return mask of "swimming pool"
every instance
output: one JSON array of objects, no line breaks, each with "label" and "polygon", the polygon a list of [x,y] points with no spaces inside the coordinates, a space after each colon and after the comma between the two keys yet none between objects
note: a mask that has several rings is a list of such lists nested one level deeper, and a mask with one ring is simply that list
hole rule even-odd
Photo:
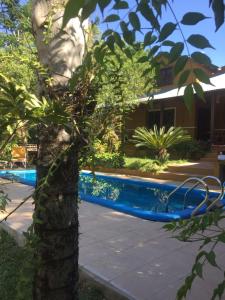
[{"label": "swimming pool", "polygon": [[[193,210],[205,197],[205,192],[201,190],[195,190],[191,192],[185,204],[184,205],[183,198],[184,194],[188,188],[181,188],[171,199],[167,206],[167,197],[169,194],[175,187],[174,185],[163,184],[141,180],[123,179],[113,176],[108,176],[98,173],[97,172],[94,179],[92,173],[87,171],[82,171],[80,175],[79,186],[79,196],[81,200],[83,200],[94,203],[145,219],[156,221],[172,221],[190,217]],[[9,171],[0,171],[0,176],[9,178],[11,175],[19,182],[33,186],[35,186],[36,176],[36,170],[11,170]],[[198,211],[201,213],[205,212],[206,207],[204,207]],[[210,194],[215,197],[215,192]]]}]

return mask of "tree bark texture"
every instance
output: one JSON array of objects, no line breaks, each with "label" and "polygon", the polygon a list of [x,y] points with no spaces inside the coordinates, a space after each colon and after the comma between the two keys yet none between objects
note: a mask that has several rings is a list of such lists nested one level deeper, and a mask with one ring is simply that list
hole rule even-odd
[{"label": "tree bark texture", "polygon": [[[33,295],[33,299],[38,300],[73,300],[78,299],[77,293],[78,273],[78,186],[79,168],[78,164],[79,142],[75,143],[71,146],[74,139],[69,131],[61,126],[50,125],[46,126],[41,125],[39,128],[39,147],[37,163],[37,190],[48,174],[47,185],[36,193],[35,201],[34,228],[38,240],[35,251],[35,255],[37,259],[37,264],[34,282]],[[59,99],[66,93],[68,81],[71,75],[82,62],[85,49],[85,37],[78,18],[72,19],[62,31],[61,29],[62,19],[65,1],[59,0],[33,0],[32,21],[33,31],[40,61],[48,70],[49,74],[53,79],[53,83],[51,87],[46,87],[42,82],[40,85],[40,95],[44,95],[53,99]],[[53,21],[50,30],[50,36],[47,42],[44,33],[47,20],[51,17]],[[49,172],[53,161],[55,161],[55,166],[49,175]],[[56,157],[63,151],[66,152],[59,158]]]}]

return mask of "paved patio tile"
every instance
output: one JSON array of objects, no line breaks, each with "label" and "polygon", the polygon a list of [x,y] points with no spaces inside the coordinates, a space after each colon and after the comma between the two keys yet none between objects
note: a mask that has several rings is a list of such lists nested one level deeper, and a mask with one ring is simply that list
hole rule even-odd
[{"label": "paved patio tile", "polygon": [[[129,272],[118,277],[111,281],[111,283],[118,287],[121,286],[136,298],[136,299],[143,300],[155,299],[152,297],[162,289],[167,290],[168,286],[176,288],[177,287],[174,283],[174,278],[170,274],[170,273],[161,268],[156,265],[152,264],[148,264],[137,269],[135,271]],[[166,299],[168,298],[163,298]]]},{"label": "paved patio tile", "polygon": [[[193,284],[191,291],[187,294],[186,300],[210,300],[212,295],[212,291],[205,284],[203,280],[197,279]],[[175,300],[177,291],[181,286],[183,282],[183,280],[177,280],[171,284],[168,284],[166,287],[162,285],[161,289],[159,289],[156,293],[152,295],[152,296],[153,297],[148,299],[161,300]]]},{"label": "paved patio tile", "polygon": [[[97,242],[85,247],[83,247],[80,249],[79,258],[79,263],[82,265],[86,266],[93,262],[100,261],[98,260],[102,261],[104,258],[105,257],[107,258],[110,254],[110,252],[113,253],[111,249],[106,247],[103,243],[99,242]],[[91,248],[91,252],[90,250]]]},{"label": "paved patio tile", "polygon": [[141,257],[137,254],[127,256],[122,252],[117,252],[112,249],[108,254],[91,263],[88,263],[88,269],[94,270],[104,278],[104,279],[111,280],[128,272],[132,272],[133,271],[137,268],[143,266],[145,263],[145,258]]}]

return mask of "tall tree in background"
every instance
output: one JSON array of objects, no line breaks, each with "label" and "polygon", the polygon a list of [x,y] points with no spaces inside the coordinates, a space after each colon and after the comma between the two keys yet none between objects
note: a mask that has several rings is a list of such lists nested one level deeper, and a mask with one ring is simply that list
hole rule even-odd
[{"label": "tall tree in background", "polygon": [[[37,60],[36,49],[31,31],[30,14],[30,4],[20,5],[18,1],[9,0],[7,1],[1,1],[0,12],[0,73],[9,78],[13,78],[17,84],[25,86],[29,91],[35,92],[36,88],[37,79],[36,77],[36,73],[40,66]],[[22,121],[18,119],[18,115],[15,110],[19,111],[18,106],[16,109],[16,102],[11,107],[9,113],[4,112],[1,116],[0,129],[0,156],[3,158],[11,153],[11,142],[23,142],[23,137],[27,137],[27,120]],[[6,110],[6,103],[1,102],[1,106]]]},{"label": "tall tree in background", "polygon": [[[116,51],[116,55],[108,52],[104,59],[104,72],[97,74],[95,79],[100,87],[96,97],[97,106],[93,115],[89,132],[100,140],[105,137],[107,137],[107,133],[117,137],[120,142],[120,149],[121,154],[124,154],[125,135],[126,135],[125,124],[127,118],[132,110],[140,104],[138,100],[141,97],[145,96],[149,91],[153,91],[155,87],[154,80],[155,75],[154,70],[151,66],[151,63],[147,64],[140,63],[139,60],[142,56],[147,54],[141,45],[137,45],[135,50],[129,47],[126,49],[132,53],[132,60],[125,55],[117,46]],[[146,71],[146,76],[144,77],[140,76]]]},{"label": "tall tree in background", "polygon": [[3,31],[4,30],[12,32],[17,28],[18,14],[19,4],[19,0],[1,0],[0,3],[0,27]]}]

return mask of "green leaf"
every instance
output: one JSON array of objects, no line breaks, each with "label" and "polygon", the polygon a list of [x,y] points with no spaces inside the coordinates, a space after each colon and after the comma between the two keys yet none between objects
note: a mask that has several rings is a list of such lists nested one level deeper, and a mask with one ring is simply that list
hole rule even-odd
[{"label": "green leaf", "polygon": [[126,31],[129,31],[127,23],[123,21],[120,22],[120,27],[123,33]]},{"label": "green leaf", "polygon": [[107,30],[103,33],[102,38],[103,39],[112,34],[113,32],[113,30],[109,29]]},{"label": "green leaf", "polygon": [[181,42],[176,43],[173,47],[172,47],[170,51],[169,56],[170,63],[174,62],[176,60],[180,57],[182,53],[184,48],[184,44]]},{"label": "green leaf", "polygon": [[108,37],[106,43],[111,51],[114,52],[115,48],[115,40],[114,35],[113,37],[112,35]]},{"label": "green leaf", "polygon": [[175,23],[169,22],[165,24],[162,28],[160,32],[159,38],[158,41],[161,42],[163,41],[169,36],[173,33],[176,28],[177,25]]},{"label": "green leaf", "polygon": [[175,42],[168,40],[164,41],[163,41],[162,45],[164,46],[173,47],[175,44]]},{"label": "green leaf", "polygon": [[196,276],[193,272],[190,276],[186,277],[185,282],[185,283],[187,290],[190,290],[194,280]]},{"label": "green leaf", "polygon": [[185,14],[182,19],[181,22],[184,25],[194,25],[205,19],[209,18],[207,17],[201,13],[197,12],[189,12]]},{"label": "green leaf", "polygon": [[224,293],[225,289],[225,280],[224,280],[219,284],[218,285],[214,290],[213,293],[212,300],[216,300],[217,299],[222,300],[222,297]]},{"label": "green leaf", "polygon": [[200,99],[205,100],[204,92],[201,85],[197,82],[194,82],[193,85],[196,93]]},{"label": "green leaf", "polygon": [[204,65],[209,66],[212,64],[211,60],[206,54],[199,52],[196,52],[192,53],[191,57],[197,62]]},{"label": "green leaf", "polygon": [[224,232],[219,235],[218,236],[218,241],[223,242],[221,243],[225,243],[225,232]]},{"label": "green leaf", "polygon": [[128,30],[123,32],[123,37],[126,43],[130,45],[134,45],[133,44],[135,40],[135,33],[132,31]]},{"label": "green leaf", "polygon": [[225,11],[225,7],[224,0],[213,0],[212,2],[211,0],[212,7],[214,14],[215,21],[216,27],[216,32],[219,29],[224,22],[225,15],[224,17]]},{"label": "green leaf", "polygon": [[191,72],[190,70],[185,70],[185,71],[181,73],[179,78],[178,85],[179,88],[185,84]]},{"label": "green leaf", "polygon": [[188,43],[197,48],[203,49],[207,48],[211,48],[215,49],[214,48],[204,36],[198,34],[194,34],[190,36],[187,41],[188,41]]},{"label": "green leaf", "polygon": [[203,265],[202,264],[198,262],[198,263],[195,264],[194,268],[197,274],[200,278],[203,278]]},{"label": "green leaf", "polygon": [[178,58],[174,67],[174,74],[175,76],[183,70],[188,60],[188,56],[186,55],[182,56],[181,56]]},{"label": "green leaf", "polygon": [[131,24],[135,30],[140,31],[141,27],[141,26],[139,18],[135,12],[131,12],[130,14],[129,12],[129,20]]},{"label": "green leaf", "polygon": [[154,0],[150,1],[152,2],[152,5],[157,12],[157,13],[161,18],[162,13],[162,9],[161,9],[163,4],[165,4],[165,1]]},{"label": "green leaf", "polygon": [[175,226],[176,228],[176,224],[174,223],[169,223],[165,225],[162,227],[168,231],[170,231],[174,230]]},{"label": "green leaf", "polygon": [[150,55],[153,56],[157,53],[160,48],[161,47],[157,45],[153,47],[152,48],[150,51]]},{"label": "green leaf", "polygon": [[194,93],[193,88],[191,84],[190,84],[186,86],[184,92],[184,101],[186,106],[189,111],[191,111],[193,107],[194,95]]},{"label": "green leaf", "polygon": [[123,49],[124,45],[125,45],[124,41],[122,41],[120,34],[118,32],[114,32],[113,35],[115,39],[115,43],[121,48],[119,49]]},{"label": "green leaf", "polygon": [[152,44],[157,40],[156,36],[152,35],[152,32],[147,32],[149,33],[145,34],[144,41],[144,46],[148,46]]},{"label": "green leaf", "polygon": [[111,0],[98,0],[98,4],[102,13],[103,13],[105,8],[111,3]]},{"label": "green leaf", "polygon": [[152,68],[147,68],[149,69],[144,70],[142,74],[142,77],[146,77],[144,76],[148,75],[152,73]]},{"label": "green leaf", "polygon": [[73,1],[75,0],[69,0],[66,5],[63,17],[63,20],[62,27],[63,29],[71,18],[77,17],[80,10],[83,6],[84,2],[84,0],[79,0]]},{"label": "green leaf", "polygon": [[149,61],[149,58],[147,56],[143,56],[138,59],[138,63],[143,63]]},{"label": "green leaf", "polygon": [[129,59],[132,59],[133,55],[132,57],[132,53],[130,49],[126,47],[124,50],[123,50],[126,55]]},{"label": "green leaf", "polygon": [[211,84],[209,77],[202,69],[196,68],[195,70],[194,68],[194,73],[197,79],[202,82],[206,84]]},{"label": "green leaf", "polygon": [[104,52],[102,48],[98,47],[95,47],[94,52],[94,56],[97,62],[101,64],[103,63],[104,56]]},{"label": "green leaf", "polygon": [[141,1],[139,5],[138,4],[138,9],[141,13],[143,17],[151,23],[152,27],[156,29],[158,32],[160,29],[160,25],[158,20],[154,13],[152,8],[149,6],[147,1]]},{"label": "green leaf", "polygon": [[113,9],[117,10],[124,9],[128,9],[129,7],[128,3],[125,1],[118,1],[113,7]]},{"label": "green leaf", "polygon": [[119,21],[120,19],[120,17],[118,15],[114,14],[107,16],[104,21],[106,23]]},{"label": "green leaf", "polygon": [[215,251],[210,251],[206,256],[207,259],[210,264],[215,267],[219,267],[218,266],[216,262],[216,256],[214,252]]},{"label": "green leaf", "polygon": [[82,14],[82,20],[84,20],[88,19],[91,14],[95,11],[97,4],[98,1],[96,0],[88,0],[90,1],[86,1],[84,7],[83,5]]}]

